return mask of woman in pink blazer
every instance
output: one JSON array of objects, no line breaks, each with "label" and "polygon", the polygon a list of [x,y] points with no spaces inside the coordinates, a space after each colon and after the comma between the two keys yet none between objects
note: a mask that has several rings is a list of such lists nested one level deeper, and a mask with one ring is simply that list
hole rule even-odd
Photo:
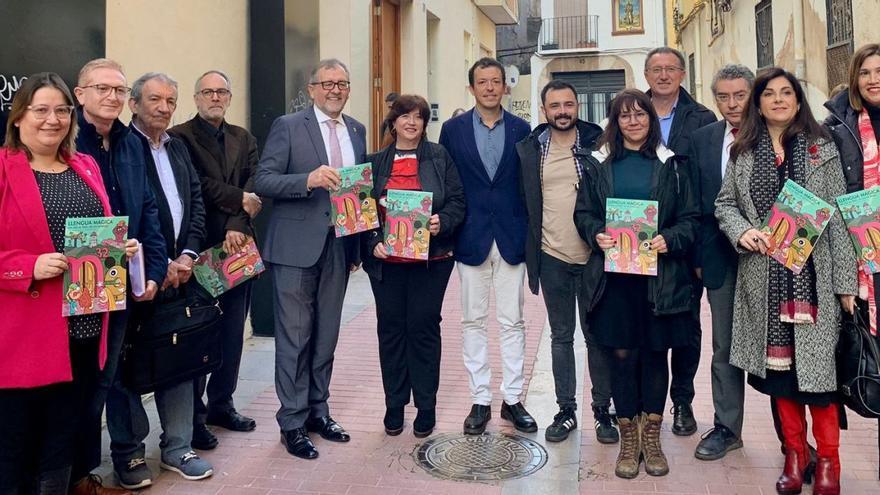
[{"label": "woman in pink blazer", "polygon": [[[110,215],[109,203],[97,165],[91,157],[75,152],[76,121],[72,96],[62,79],[54,73],[39,73],[28,78],[16,93],[8,120],[6,141],[0,151],[0,309],[4,322],[0,327],[0,494],[29,490],[38,493],[67,493],[73,437],[79,417],[96,385],[96,380],[106,358],[107,314],[62,317],[63,274],[68,267],[64,254],[64,221],[69,217],[98,217]],[[136,252],[136,241],[128,241],[126,255]]]}]

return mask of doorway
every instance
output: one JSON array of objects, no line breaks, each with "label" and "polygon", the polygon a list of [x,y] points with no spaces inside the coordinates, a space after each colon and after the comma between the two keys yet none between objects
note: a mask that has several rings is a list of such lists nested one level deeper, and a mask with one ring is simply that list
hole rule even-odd
[{"label": "doorway", "polygon": [[385,100],[387,94],[393,92],[400,93],[400,6],[393,0],[373,0],[372,41],[372,60],[373,88],[371,102],[372,115],[371,122],[372,147],[374,151],[380,149],[382,144],[382,137],[381,133],[382,123],[387,111]]}]

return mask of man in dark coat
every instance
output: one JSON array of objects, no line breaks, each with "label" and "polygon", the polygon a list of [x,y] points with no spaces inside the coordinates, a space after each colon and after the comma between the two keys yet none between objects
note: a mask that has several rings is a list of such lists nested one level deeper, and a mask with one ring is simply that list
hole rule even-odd
[{"label": "man in dark coat", "polygon": [[[664,144],[679,156],[688,156],[693,131],[718,120],[713,112],[695,101],[681,85],[686,73],[685,57],[677,50],[667,47],[657,47],[647,54],[645,64],[645,76],[650,87],[648,94],[658,115]],[[698,429],[691,405],[695,394],[694,380],[700,361],[701,331],[699,316],[699,309],[702,287],[698,278],[694,276],[693,338],[689,346],[673,348],[671,354],[671,378],[670,395],[673,402],[673,419],[672,432],[677,435],[691,435]]]},{"label": "man in dark coat", "polygon": [[[227,253],[240,252],[254,236],[252,220],[263,206],[259,197],[253,193],[253,177],[258,161],[256,138],[245,129],[225,122],[225,115],[232,99],[231,85],[228,76],[220,71],[208,71],[196,81],[194,99],[198,112],[194,118],[169,130],[171,134],[180,138],[188,149],[201,182],[202,194],[206,209],[206,231],[205,249],[222,244]],[[232,397],[237,385],[242,352],[244,328],[250,302],[251,282],[246,282],[218,296],[218,301],[223,313],[217,324],[221,341],[222,365],[212,372],[209,382],[205,376],[194,381],[193,448],[205,450],[216,448],[218,441],[206,424],[222,427],[234,431],[252,431],[257,422],[236,412]],[[208,403],[206,407],[202,397],[207,390]]]}]

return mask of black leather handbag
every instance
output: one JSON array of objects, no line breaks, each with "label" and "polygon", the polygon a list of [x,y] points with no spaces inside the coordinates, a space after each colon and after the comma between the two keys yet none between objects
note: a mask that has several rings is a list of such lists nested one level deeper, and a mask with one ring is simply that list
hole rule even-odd
[{"label": "black leather handbag", "polygon": [[850,409],[861,416],[868,418],[880,418],[880,370],[878,366],[880,362],[877,340],[870,334],[869,327],[858,309],[854,316],[844,315],[837,352],[838,384],[842,402]]},{"label": "black leather handbag", "polygon": [[219,367],[222,361],[219,328],[215,324],[223,314],[217,302],[193,280],[176,291],[169,289],[162,294],[162,299],[152,304],[137,305],[127,332],[122,358],[122,381],[129,389],[142,394],[172,386],[210,373]]}]

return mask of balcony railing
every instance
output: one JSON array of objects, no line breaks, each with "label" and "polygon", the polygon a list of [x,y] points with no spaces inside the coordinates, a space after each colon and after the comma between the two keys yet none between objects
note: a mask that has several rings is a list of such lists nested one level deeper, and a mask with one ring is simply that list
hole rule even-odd
[{"label": "balcony railing", "polygon": [[558,17],[542,19],[541,28],[538,40],[538,52],[546,52],[564,50],[590,50],[598,48],[598,15],[593,15],[580,16]]}]

